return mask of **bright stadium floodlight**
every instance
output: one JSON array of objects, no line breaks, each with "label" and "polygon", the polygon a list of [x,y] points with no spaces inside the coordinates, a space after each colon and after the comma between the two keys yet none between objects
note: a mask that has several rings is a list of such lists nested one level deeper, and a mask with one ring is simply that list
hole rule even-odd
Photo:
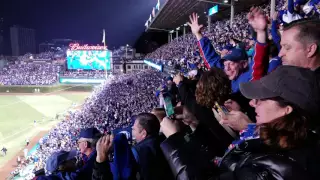
[{"label": "bright stadium floodlight", "polygon": [[184,26],[188,26],[187,22],[186,24],[185,22]]},{"label": "bright stadium floodlight", "polygon": [[177,31],[181,30],[180,29],[180,27],[176,28]]},{"label": "bright stadium floodlight", "polygon": [[228,3],[228,0],[224,0],[224,3]]}]

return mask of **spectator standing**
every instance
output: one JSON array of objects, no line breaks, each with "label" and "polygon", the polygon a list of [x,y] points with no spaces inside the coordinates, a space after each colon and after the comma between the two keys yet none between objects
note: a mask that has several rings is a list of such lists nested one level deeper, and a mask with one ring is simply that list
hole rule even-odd
[{"label": "spectator standing", "polygon": [[21,159],[19,155],[17,158],[17,164],[20,165],[21,161]]},{"label": "spectator standing", "polygon": [[28,149],[26,148],[23,150],[24,154],[24,158],[27,159],[28,155]]},{"label": "spectator standing", "polygon": [[134,124],[132,128],[133,138],[134,136],[137,143],[133,148],[133,153],[139,168],[139,174],[141,179],[148,180],[165,180],[163,179],[169,180],[173,178],[169,166],[164,158],[164,156],[160,148],[161,141],[159,137],[160,124],[156,116],[150,113],[142,113],[137,115]]},{"label": "spectator standing", "polygon": [[76,171],[73,175],[73,177],[77,177],[74,179],[91,179],[94,164],[97,154],[95,149],[97,140],[100,136],[100,132],[95,128],[89,128],[85,129],[82,129],[78,140],[77,143],[81,153],[82,166],[76,170]]},{"label": "spectator standing", "polygon": [[7,148],[4,147],[0,150],[2,151],[4,156],[5,156],[7,152]]}]

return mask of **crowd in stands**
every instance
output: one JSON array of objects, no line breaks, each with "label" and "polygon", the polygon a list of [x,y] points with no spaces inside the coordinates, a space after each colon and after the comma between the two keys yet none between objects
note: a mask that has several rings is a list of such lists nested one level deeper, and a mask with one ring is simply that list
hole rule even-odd
[{"label": "crowd in stands", "polygon": [[26,61],[15,61],[15,63],[11,64],[10,64],[1,71],[0,72],[0,84],[3,85],[48,85],[53,84],[57,82],[57,77],[59,70],[60,66],[53,65],[51,62],[41,63],[34,63]]},{"label": "crowd in stands", "polygon": [[20,61],[24,61],[30,59],[28,60],[32,59],[45,60],[50,60],[54,59],[56,53],[52,51],[45,51],[47,52],[43,52],[38,54],[34,54],[28,53],[22,56],[19,56],[18,59]]},{"label": "crowd in stands", "polygon": [[106,71],[96,71],[98,70],[94,71],[93,70],[83,71],[75,71],[70,70],[68,71],[62,71],[64,72],[60,73],[60,76],[67,77],[82,78],[80,77],[85,78],[97,78],[97,79],[101,78],[105,78],[106,76]]},{"label": "crowd in stands", "polygon": [[[178,179],[182,180],[193,179],[245,180],[250,179],[286,179],[290,180],[307,179],[319,179],[318,168],[320,164],[319,112],[320,108],[320,22],[318,14],[319,1],[290,0],[285,4],[286,10],[271,18],[267,16],[268,8],[252,7],[248,13],[237,16],[241,22],[236,22],[237,27],[228,27],[228,21],[214,23],[222,27],[221,31],[217,28],[211,32],[204,32],[203,27],[198,21],[198,14],[192,13],[189,24],[192,33],[176,40],[149,55],[149,58],[161,63],[184,66],[196,71],[187,77],[179,72],[162,80],[160,72],[146,71],[112,78],[97,87],[79,110],[70,114],[51,131],[48,136],[41,140],[40,147],[34,158],[39,158],[40,168],[45,164],[45,173],[36,172],[35,179],[87,179],[100,180],[123,179],[142,179],[163,180]],[[268,27],[275,23],[270,19],[284,23],[281,32],[270,32]],[[315,19],[302,19],[310,13]],[[313,8],[310,12],[305,13],[306,5]],[[190,62],[199,63],[190,68]],[[131,136],[135,143],[130,143]]]},{"label": "crowd in stands", "polygon": [[32,158],[37,160],[36,170],[38,170],[45,167],[45,163],[48,157],[53,153],[62,150],[69,151],[77,147],[77,136],[79,135],[80,129],[84,129],[92,127],[96,127],[101,132],[110,132],[117,129],[128,127],[131,125],[131,117],[138,114],[141,110],[147,112],[157,105],[157,100],[153,92],[161,82],[161,74],[158,72],[151,71],[149,72],[142,72],[132,75],[124,75],[110,78],[102,84],[95,88],[90,97],[87,98],[80,111],[70,111],[60,123],[50,131],[48,135],[40,140],[40,148]]},{"label": "crowd in stands", "polygon": [[[225,46],[232,47],[241,47],[245,48],[249,56],[252,57],[254,41],[253,42],[252,30],[247,22],[246,17],[247,13],[243,12],[235,16],[232,26],[230,24],[230,20],[217,21],[211,24],[211,30],[209,31],[208,27],[204,27],[202,30],[203,35],[209,39],[214,46],[217,52],[221,52]],[[174,39],[169,43],[164,45],[145,57],[147,59],[153,59],[155,62],[171,66],[178,64],[182,67],[186,67],[189,69],[195,69],[197,64],[200,64],[200,54],[201,52],[198,46],[196,37],[189,33]],[[305,1],[306,0],[296,1],[289,1],[279,0],[276,5],[277,15],[273,21],[273,17],[267,17],[272,24],[270,22],[268,33],[269,34],[268,38],[271,40],[273,37],[276,41],[278,39],[272,35],[272,32],[277,33],[277,28],[278,26],[282,27],[282,24],[286,24],[284,19],[288,19],[290,23],[298,13],[300,18],[305,17],[315,16],[319,17],[319,6],[317,0]],[[270,5],[265,5],[260,8],[267,14],[270,12]],[[292,14],[291,18],[287,18],[289,13],[287,9],[295,9],[290,13]],[[307,9],[309,13],[306,13]]]},{"label": "crowd in stands", "polygon": [[18,57],[15,61],[9,62],[0,72],[0,84],[3,85],[51,85],[57,83],[59,76],[75,78],[95,78],[100,79],[106,77],[106,71],[90,70],[86,71],[82,70],[66,70],[62,68],[64,66],[65,60],[61,59],[53,60],[51,56],[52,53],[40,53],[43,54],[36,57],[41,58],[50,58],[50,61],[38,61],[34,62],[34,59],[28,59],[32,54],[27,54],[23,56]]}]

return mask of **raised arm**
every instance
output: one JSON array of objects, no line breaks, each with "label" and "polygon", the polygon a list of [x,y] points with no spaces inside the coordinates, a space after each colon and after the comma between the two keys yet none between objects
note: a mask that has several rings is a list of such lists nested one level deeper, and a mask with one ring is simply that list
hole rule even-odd
[{"label": "raised arm", "polygon": [[251,9],[247,17],[249,22],[249,23],[257,34],[255,47],[255,51],[253,56],[253,60],[249,66],[249,69],[252,74],[252,76],[251,80],[257,80],[267,74],[269,59],[268,53],[267,36],[267,22],[266,17],[263,13],[261,9],[257,8],[251,8]]},{"label": "raised arm", "polygon": [[198,42],[197,43],[198,46],[200,51],[200,55],[202,58],[207,68],[210,69],[211,67],[224,68],[223,65],[220,60],[221,60],[221,58],[219,54],[217,54],[213,46],[210,41],[207,37],[203,37],[200,31],[203,26],[198,23],[198,15],[195,13],[194,13],[188,18],[190,18],[190,22],[188,22],[188,24],[191,28],[192,32],[195,36]]}]

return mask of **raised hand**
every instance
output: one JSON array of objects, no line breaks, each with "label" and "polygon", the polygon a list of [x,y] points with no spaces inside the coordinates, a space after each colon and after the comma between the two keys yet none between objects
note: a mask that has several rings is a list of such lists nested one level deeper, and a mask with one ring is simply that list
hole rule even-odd
[{"label": "raised hand", "polygon": [[227,125],[233,129],[237,131],[240,131],[246,129],[249,123],[253,123],[252,122],[248,117],[247,115],[240,111],[232,111],[227,114],[225,114],[221,112],[219,112],[221,119],[220,123],[226,125]]},{"label": "raised hand", "polygon": [[107,135],[102,137],[101,137],[98,141],[96,145],[96,149],[97,153],[96,161],[99,163],[101,163],[107,160],[108,154],[109,151],[112,146],[113,142],[113,135]]},{"label": "raised hand", "polygon": [[204,25],[199,25],[198,20],[198,15],[197,13],[193,13],[193,14],[189,16],[190,22],[186,23],[191,27],[192,32],[197,38],[199,40],[198,38],[203,36],[201,35],[200,31],[203,26]]},{"label": "raised hand", "polygon": [[249,23],[256,32],[265,32],[267,28],[267,19],[264,13],[260,8],[256,7],[252,7],[250,10],[250,11],[247,16]]}]

